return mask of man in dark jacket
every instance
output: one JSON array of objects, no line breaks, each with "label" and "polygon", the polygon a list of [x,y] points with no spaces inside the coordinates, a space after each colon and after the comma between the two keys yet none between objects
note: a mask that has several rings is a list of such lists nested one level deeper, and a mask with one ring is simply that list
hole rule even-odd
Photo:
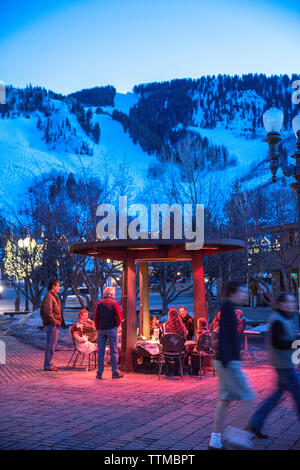
[{"label": "man in dark jacket", "polygon": [[55,349],[57,343],[59,332],[60,326],[65,327],[60,301],[57,295],[59,293],[60,287],[58,280],[53,279],[49,281],[48,291],[43,300],[41,304],[40,312],[44,327],[45,327],[47,336],[47,341],[45,353],[44,368],[45,371],[56,371],[60,369],[52,364],[52,360]]},{"label": "man in dark jacket", "polygon": [[188,340],[192,340],[194,335],[194,319],[188,313],[185,307],[184,306],[180,306],[178,310],[179,312],[179,317],[181,321],[185,327],[187,331],[187,335],[186,339]]},{"label": "man in dark jacket", "polygon": [[98,332],[98,369],[97,378],[101,380],[104,368],[104,363],[105,351],[107,340],[109,341],[110,349],[110,355],[112,367],[112,379],[122,378],[123,376],[118,370],[118,327],[120,326],[122,317],[119,303],[114,299],[115,295],[115,287],[107,287],[104,291],[104,298],[98,302],[95,312],[94,320],[96,328]]},{"label": "man in dark jacket", "polygon": [[246,425],[249,418],[251,401],[254,395],[248,384],[247,379],[243,372],[240,362],[240,344],[237,326],[236,306],[246,304],[248,299],[248,294],[246,289],[241,282],[233,281],[228,281],[225,286],[224,293],[225,302],[221,305],[218,350],[216,358],[216,367],[219,379],[219,400],[216,409],[209,449],[222,449],[221,437],[221,433],[227,409],[229,405],[232,401],[240,401],[243,403],[244,421],[242,428],[229,428],[227,431],[227,440],[232,444],[243,447],[251,447],[251,442],[252,436],[250,432],[243,429]]}]

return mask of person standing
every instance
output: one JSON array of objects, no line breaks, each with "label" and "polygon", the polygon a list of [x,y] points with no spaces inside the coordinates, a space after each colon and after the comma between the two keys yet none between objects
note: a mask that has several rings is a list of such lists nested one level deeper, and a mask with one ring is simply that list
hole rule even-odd
[{"label": "person standing", "polygon": [[255,279],[251,278],[249,284],[250,302],[250,307],[255,309],[257,305],[257,301],[258,293],[257,283]]},{"label": "person standing", "polygon": [[116,379],[124,377],[118,370],[118,327],[120,326],[122,317],[119,304],[115,299],[115,287],[106,287],[103,296],[104,298],[98,302],[95,311],[94,320],[96,328],[98,332],[98,367],[97,378],[101,380],[104,368],[104,363],[105,351],[107,340],[109,341],[110,349],[110,356],[112,367],[112,378]]},{"label": "person standing", "polygon": [[57,279],[50,279],[48,286],[48,291],[41,304],[40,312],[43,324],[46,330],[47,339],[44,364],[44,371],[59,371],[58,367],[54,366],[52,361],[59,334],[59,327],[66,327],[63,317],[61,304],[57,294],[60,292],[60,285]]},{"label": "person standing", "polygon": [[188,340],[192,340],[194,336],[194,319],[188,313],[185,307],[184,306],[180,306],[178,310],[179,312],[179,318],[185,327],[187,331],[187,335],[186,339]]},{"label": "person standing", "polygon": [[212,450],[218,450],[225,449],[221,441],[221,434],[227,410],[232,401],[241,401],[243,405],[241,411],[242,420],[245,421],[241,428],[237,428],[231,427],[227,429],[226,436],[228,442],[234,445],[242,447],[251,447],[251,442],[252,434],[248,431],[244,429],[249,419],[251,401],[255,397],[243,372],[240,361],[240,342],[239,340],[237,318],[235,311],[237,305],[242,305],[246,303],[248,299],[248,295],[246,287],[240,282],[236,281],[228,281],[224,287],[224,301],[221,307],[220,314],[218,349],[216,357],[216,368],[219,380],[219,400],[216,408],[210,442],[208,448]]},{"label": "person standing", "polygon": [[276,311],[270,315],[270,329],[268,333],[268,342],[271,365],[274,367],[277,377],[277,389],[262,403],[249,421],[248,428],[257,438],[267,438],[269,437],[261,432],[266,419],[271,412],[278,404],[284,392],[287,392],[291,394],[296,405],[298,417],[300,420],[300,380],[295,370],[295,365],[292,361],[292,354],[296,350],[292,348],[294,340],[298,339],[294,325],[294,316],[297,311],[297,303],[294,295],[284,292],[279,294],[275,301]]}]

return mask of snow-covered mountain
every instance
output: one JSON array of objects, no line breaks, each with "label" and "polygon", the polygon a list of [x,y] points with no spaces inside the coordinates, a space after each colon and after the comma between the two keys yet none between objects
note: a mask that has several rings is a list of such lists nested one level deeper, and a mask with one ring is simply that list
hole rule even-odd
[{"label": "snow-covered mountain", "polygon": [[99,88],[96,94],[79,92],[67,97],[39,88],[16,89],[8,86],[7,95],[7,105],[0,106],[0,155],[1,163],[0,184],[0,206],[3,214],[22,205],[22,197],[35,177],[53,171],[81,174],[83,169],[93,176],[101,175],[106,166],[117,172],[121,164],[131,172],[137,192],[142,191],[148,179],[160,179],[162,171],[152,170],[180,163],[178,156],[177,145],[188,136],[197,150],[195,160],[195,168],[202,168],[204,181],[214,175],[225,198],[229,188],[236,178],[243,179],[248,187],[254,187],[270,181],[270,173],[266,162],[268,151],[261,117],[273,98],[287,115],[282,137],[290,152],[295,143],[290,126],[292,116],[295,111],[291,102],[291,81],[288,76],[268,77],[262,75],[240,77],[203,77],[198,80],[180,80],[158,84],[138,85],[131,94],[117,94],[111,86],[108,94]]},{"label": "snow-covered mountain", "polygon": [[[93,111],[92,122],[98,123],[101,130],[100,142],[96,144],[93,140],[82,128],[75,115],[70,112],[68,104],[63,101],[50,98],[45,101],[51,108],[49,116],[45,117],[41,111],[19,112],[17,104],[9,113],[9,117],[5,116],[0,121],[0,156],[1,162],[0,185],[0,205],[2,213],[15,209],[22,204],[22,197],[32,182],[34,178],[53,171],[77,174],[81,176],[83,168],[92,176],[101,175],[105,165],[117,171],[121,164],[135,170],[131,173],[135,178],[137,184],[147,177],[149,165],[157,160],[155,156],[149,157],[138,144],[134,144],[129,135],[124,132],[122,125],[106,114],[97,114]],[[116,95],[116,105],[122,110],[128,110],[132,102],[132,95]],[[83,143],[85,147],[82,152]]]}]

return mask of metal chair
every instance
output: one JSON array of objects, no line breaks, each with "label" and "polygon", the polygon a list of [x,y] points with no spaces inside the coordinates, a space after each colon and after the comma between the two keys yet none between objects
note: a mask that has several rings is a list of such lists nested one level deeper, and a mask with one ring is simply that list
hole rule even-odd
[{"label": "metal chair", "polygon": [[84,358],[88,355],[88,365],[87,369],[90,370],[91,368],[91,356],[95,356],[93,358],[94,362],[94,366],[93,368],[97,369],[97,350],[87,354],[84,354],[80,352],[76,349],[76,347],[74,339],[75,325],[70,325],[69,330],[72,340],[74,346],[74,350],[70,359],[67,365],[67,369],[69,367],[71,363],[74,356],[75,354],[75,358],[72,366],[73,368],[76,366],[78,358],[82,355],[82,357],[80,365],[83,365]]},{"label": "metal chair", "polygon": [[177,334],[173,333],[166,333],[160,338],[161,347],[159,373],[158,379],[159,381],[163,365],[164,363],[166,366],[166,360],[170,361],[179,360],[181,378],[183,382],[183,376],[182,359],[185,353],[184,338]]},{"label": "metal chair", "polygon": [[[193,358],[199,358],[199,372],[198,376],[201,380],[202,376],[202,363],[203,365],[203,374],[205,377],[206,373],[206,364],[205,364],[207,359],[211,359],[212,365],[213,376],[215,376],[215,367],[214,362],[216,355],[215,353],[207,353],[203,351],[199,351],[201,352],[193,352],[192,355],[192,362],[193,364]],[[191,365],[191,376],[192,374],[192,364]],[[203,358],[205,358],[204,362]]]}]

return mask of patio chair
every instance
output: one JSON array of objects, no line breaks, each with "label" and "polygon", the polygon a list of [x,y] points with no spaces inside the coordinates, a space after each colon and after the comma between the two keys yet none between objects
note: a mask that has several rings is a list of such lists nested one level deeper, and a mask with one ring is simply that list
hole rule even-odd
[{"label": "patio chair", "polygon": [[164,363],[166,366],[166,360],[171,361],[178,360],[179,362],[181,378],[183,382],[183,374],[182,361],[185,351],[184,338],[177,334],[171,333],[167,333],[162,336],[160,340],[161,346],[161,351],[159,360],[160,360],[158,381],[160,377],[163,365]]},{"label": "patio chair", "polygon": [[86,356],[88,356],[88,365],[87,370],[91,369],[91,357],[94,364],[93,368],[97,368],[97,350],[87,354],[82,353],[76,349],[76,345],[74,339],[75,325],[70,325],[69,330],[72,340],[74,347],[74,349],[71,357],[67,365],[67,367],[69,367],[71,363],[74,356],[75,356],[74,361],[72,366],[73,368],[76,366],[77,362],[81,355],[81,361],[80,365],[83,365],[83,362]]},{"label": "patio chair", "polygon": [[[195,362],[200,365],[199,366],[199,370],[198,377],[201,379],[204,374],[205,377],[206,373],[206,369],[211,366],[207,366],[207,361],[211,364],[213,376],[215,376],[215,368],[214,361],[216,357],[216,356],[215,352],[208,353],[203,351],[196,351],[198,352],[193,351],[192,353],[191,362],[191,370],[190,372],[192,376],[192,371],[193,365]],[[202,375],[202,372],[203,369],[203,373]]]}]

